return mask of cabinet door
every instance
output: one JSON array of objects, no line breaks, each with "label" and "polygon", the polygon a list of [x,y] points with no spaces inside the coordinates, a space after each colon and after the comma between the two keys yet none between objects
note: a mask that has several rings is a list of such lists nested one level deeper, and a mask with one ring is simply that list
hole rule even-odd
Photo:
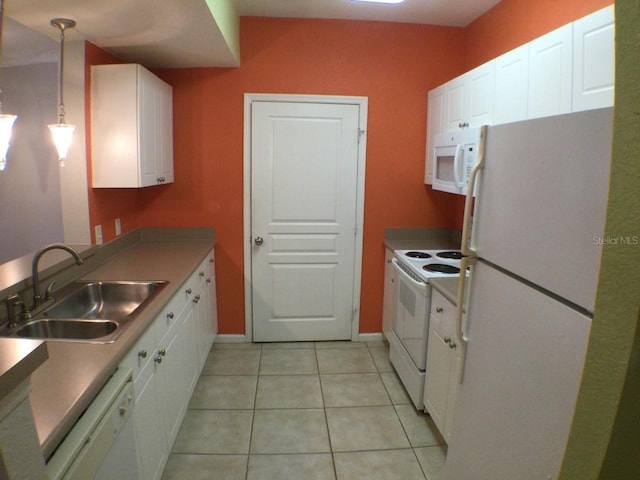
[{"label": "cabinet door", "polygon": [[215,263],[215,257],[213,251],[210,255],[208,269],[208,276],[206,280],[208,287],[208,300],[210,324],[211,334],[210,343],[213,344],[218,333],[217,297],[216,288]]},{"label": "cabinet door", "polygon": [[384,280],[382,329],[385,336],[388,339],[392,331],[396,313],[397,297],[397,278],[396,271],[393,267],[392,260],[394,256],[393,252],[390,248],[385,248],[385,273]]},{"label": "cabinet door", "polygon": [[140,186],[149,186],[157,184],[158,173],[156,164],[159,151],[158,144],[157,126],[159,114],[156,101],[157,89],[154,75],[147,70],[138,66],[137,70],[138,72],[139,131],[140,179]]},{"label": "cabinet door", "polygon": [[157,364],[156,373],[158,380],[158,387],[159,401],[162,411],[162,417],[164,421],[164,430],[166,435],[167,445],[173,445],[176,436],[186,409],[189,397],[184,373],[184,364],[185,352],[189,346],[185,344],[180,325],[176,325],[176,328],[172,328],[161,342],[155,360]]},{"label": "cabinet door", "polygon": [[173,144],[173,113],[172,88],[167,84],[159,79],[156,79],[156,106],[157,114],[156,133],[158,137],[158,145],[157,172],[160,179],[160,183],[172,183],[174,179]]},{"label": "cabinet door", "polygon": [[509,52],[501,56],[496,59],[496,92],[494,116],[494,124],[508,123],[527,119],[528,99],[528,63],[528,44],[523,46]]},{"label": "cabinet door", "polygon": [[614,94],[615,72],[614,6],[612,5],[573,22],[574,69],[573,74],[573,98],[572,111],[579,111],[614,106]]},{"label": "cabinet door", "polygon": [[163,469],[168,457],[168,447],[165,440],[164,427],[163,422],[159,421],[162,415],[158,398],[158,383],[155,371],[156,362],[149,362],[140,376],[144,379],[142,386],[136,393],[135,405],[133,415],[135,431],[136,446],[139,468],[139,477],[144,480],[155,480],[161,477]]},{"label": "cabinet door", "polygon": [[442,85],[428,93],[427,116],[426,148],[425,157],[425,184],[432,184],[433,176],[433,158],[434,154],[433,139],[435,135],[444,132],[445,102],[446,86]]},{"label": "cabinet door", "polygon": [[472,70],[465,75],[468,86],[465,90],[468,98],[464,99],[468,102],[466,121],[472,127],[493,123],[493,116],[495,92],[495,61],[490,61]]},{"label": "cabinet door", "polygon": [[465,100],[467,85],[467,79],[465,75],[461,75],[447,83],[445,88],[446,92],[445,101],[445,118],[444,123],[445,127],[445,131],[457,130],[462,127],[467,120],[467,114]]},{"label": "cabinet door", "polygon": [[429,413],[440,432],[444,432],[451,363],[451,355],[449,346],[435,329],[431,328],[429,333],[428,344],[426,368],[426,376],[424,394],[424,402],[426,411]]},{"label": "cabinet door", "polygon": [[543,36],[529,43],[529,81],[528,104],[528,118],[534,118],[568,113],[571,111],[572,71],[573,54],[572,49],[572,25],[568,24]]},{"label": "cabinet door", "polygon": [[183,329],[185,341],[188,346],[184,352],[183,363],[184,370],[182,374],[186,381],[185,388],[190,396],[193,391],[198,379],[200,369],[198,347],[199,342],[198,339],[199,330],[196,320],[196,313],[193,307],[186,306],[184,313],[183,324]]},{"label": "cabinet door", "polygon": [[[455,403],[459,384],[458,381],[459,374],[458,369],[461,368],[461,357],[460,350],[455,342],[448,345],[450,349],[449,356],[450,363],[449,376],[449,380],[447,390],[447,398],[445,412],[444,430],[440,430],[447,444],[449,442],[451,435],[454,417],[455,417]],[[454,349],[451,345],[455,345]]]},{"label": "cabinet door", "polygon": [[210,309],[208,303],[208,289],[206,283],[200,286],[201,287],[194,299],[194,313],[196,317],[197,333],[197,351],[198,353],[199,365],[203,365],[209,352],[211,335],[211,322],[209,316]]}]

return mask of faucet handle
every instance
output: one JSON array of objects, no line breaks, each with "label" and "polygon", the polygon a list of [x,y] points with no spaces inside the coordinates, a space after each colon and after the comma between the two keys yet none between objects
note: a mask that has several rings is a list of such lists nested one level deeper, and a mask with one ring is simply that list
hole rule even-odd
[{"label": "faucet handle", "polygon": [[45,295],[45,301],[47,301],[53,298],[53,294],[52,294],[54,286],[55,286],[57,282],[55,280],[51,282],[50,282],[46,288]]},{"label": "faucet handle", "polygon": [[10,329],[18,325],[18,321],[21,317],[22,312],[24,311],[25,305],[22,300],[18,294],[13,294],[6,298],[6,304],[8,316],[8,325]]}]

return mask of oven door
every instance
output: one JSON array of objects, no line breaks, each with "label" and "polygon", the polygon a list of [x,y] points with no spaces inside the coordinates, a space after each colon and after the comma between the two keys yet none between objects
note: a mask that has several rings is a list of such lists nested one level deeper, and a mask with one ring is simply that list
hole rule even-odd
[{"label": "oven door", "polygon": [[427,342],[431,289],[428,284],[414,277],[399,263],[397,259],[393,259],[392,263],[397,272],[398,277],[397,290],[397,308],[396,321],[394,325],[394,331],[418,370],[425,370],[426,362]]}]

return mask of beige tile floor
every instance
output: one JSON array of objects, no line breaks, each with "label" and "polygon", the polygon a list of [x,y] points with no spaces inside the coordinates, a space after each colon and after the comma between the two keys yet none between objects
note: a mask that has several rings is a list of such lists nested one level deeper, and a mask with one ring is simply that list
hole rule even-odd
[{"label": "beige tile floor", "polygon": [[415,410],[389,361],[387,342],[356,343],[346,342],[303,342],[270,344],[215,344],[200,377],[165,470],[163,479],[215,480],[301,480],[387,480],[438,480],[447,448],[429,416]]}]

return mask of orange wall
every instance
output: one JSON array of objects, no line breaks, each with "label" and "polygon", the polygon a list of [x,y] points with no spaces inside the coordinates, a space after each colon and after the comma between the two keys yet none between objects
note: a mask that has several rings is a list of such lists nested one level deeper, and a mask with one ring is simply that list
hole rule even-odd
[{"label": "orange wall", "polygon": [[461,29],[380,22],[251,18],[241,18],[242,66],[238,69],[211,68],[167,70],[157,73],[174,87],[175,145],[175,183],[163,189],[146,189],[141,192],[141,207],[138,218],[140,226],[184,226],[213,225],[219,243],[216,249],[220,327],[221,333],[244,333],[243,248],[243,102],[245,93],[282,93],[368,96],[369,100],[366,171],[363,263],[360,332],[379,332],[381,328],[383,273],[383,236],[385,227],[451,227],[454,201],[448,195],[433,191],[423,184],[425,146],[426,100],[427,91],[462,71],[463,37]]},{"label": "orange wall", "polygon": [[[494,7],[465,28],[466,45],[465,72],[557,28],[612,4],[613,0],[503,0]],[[458,198],[456,206],[456,228],[462,228],[462,219],[464,208],[464,198]]]},{"label": "orange wall", "polygon": [[115,238],[115,218],[121,218],[122,233],[130,232],[138,228],[138,191],[134,189],[94,189],[90,188],[92,175],[91,164],[91,126],[90,103],[91,79],[90,70],[92,65],[123,63],[116,58],[89,42],[85,42],[85,108],[87,161],[88,165],[89,205],[92,242],[96,243],[94,226],[102,224],[103,236],[103,241],[107,242]]}]

